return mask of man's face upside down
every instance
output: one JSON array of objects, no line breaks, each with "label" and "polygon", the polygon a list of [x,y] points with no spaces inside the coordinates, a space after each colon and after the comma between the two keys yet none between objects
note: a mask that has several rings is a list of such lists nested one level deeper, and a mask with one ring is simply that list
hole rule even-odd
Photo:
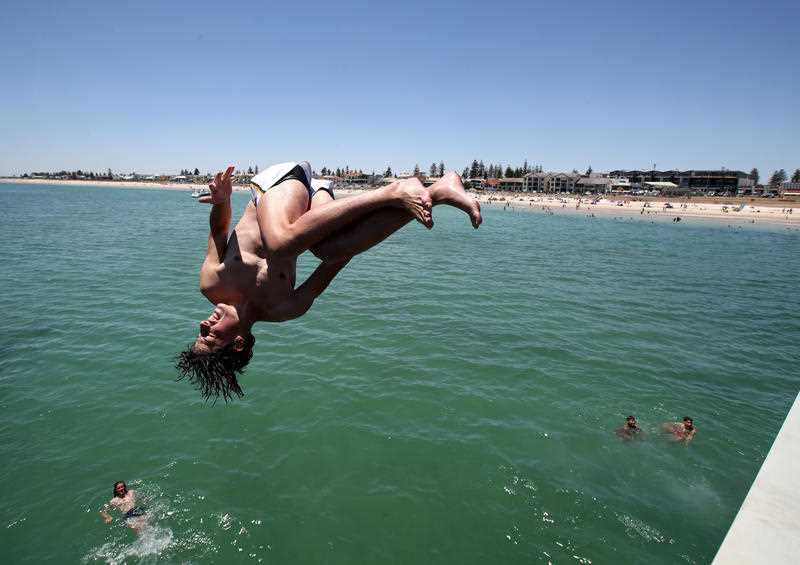
[{"label": "man's face upside down", "polygon": [[209,353],[220,349],[233,342],[234,348],[238,350],[236,337],[240,335],[239,318],[236,308],[230,305],[219,303],[207,318],[199,323],[199,334],[192,349],[199,353]]}]

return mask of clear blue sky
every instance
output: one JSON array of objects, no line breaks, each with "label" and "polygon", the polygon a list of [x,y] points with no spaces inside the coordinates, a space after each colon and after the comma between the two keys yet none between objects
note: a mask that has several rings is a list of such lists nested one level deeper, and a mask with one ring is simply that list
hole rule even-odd
[{"label": "clear blue sky", "polygon": [[343,166],[382,170],[389,164],[397,171],[444,160],[449,169],[461,169],[475,157],[489,162],[542,164],[546,170],[637,168],[760,168],[762,179],[776,168],[800,168],[800,34],[800,1],[656,2],[504,2],[347,2],[172,2],[21,1],[3,4],[4,30],[0,37],[0,175],[63,168],[167,173],[194,166],[205,172],[228,164],[265,166],[278,161],[308,159],[317,168]]}]

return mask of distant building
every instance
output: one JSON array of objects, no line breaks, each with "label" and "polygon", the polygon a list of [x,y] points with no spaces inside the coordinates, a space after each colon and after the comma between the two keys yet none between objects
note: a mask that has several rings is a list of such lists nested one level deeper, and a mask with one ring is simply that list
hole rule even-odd
[{"label": "distant building", "polygon": [[686,193],[687,189],[680,188],[677,184],[667,181],[644,181],[641,188],[647,191],[654,191],[666,195],[678,195],[682,193]]},{"label": "distant building", "polygon": [[632,187],[631,183],[629,179],[625,177],[618,177],[610,176],[611,184],[610,188],[611,192],[625,193],[630,191]]},{"label": "distant building", "polygon": [[580,179],[580,175],[576,173],[545,173],[536,172],[527,174],[524,178],[524,185],[522,191],[552,192],[575,192],[578,180]]},{"label": "distant building", "polygon": [[525,182],[525,178],[506,177],[508,178],[496,179],[488,179],[497,181],[497,187],[499,190],[510,191],[524,191]]},{"label": "distant building", "polygon": [[370,179],[370,175],[360,172],[350,172],[344,174],[342,181],[344,184],[351,185],[364,185],[369,184]]},{"label": "distant building", "polygon": [[397,176],[398,179],[406,179],[410,178],[415,177],[422,179],[425,175],[421,172],[416,172],[418,173],[404,171],[404,172],[399,173]]},{"label": "distant building", "polygon": [[751,190],[753,186],[753,180],[750,175],[741,171],[721,170],[691,170],[683,171],[673,170],[661,171],[653,170],[649,171],[635,170],[618,170],[610,172],[610,176],[617,177],[627,177],[634,187],[643,187],[644,182],[669,182],[675,184],[681,193],[712,194],[734,194]]},{"label": "distant building", "polygon": [[779,196],[783,199],[800,201],[800,182],[785,182],[781,184]]},{"label": "distant building", "polygon": [[490,178],[484,179],[479,177],[467,179],[464,183],[465,187],[480,190],[503,191],[525,191],[525,178]]},{"label": "distant building", "polygon": [[538,172],[532,172],[524,176],[524,191],[541,192],[546,192],[547,181],[551,175],[550,173]]},{"label": "distant building", "polygon": [[581,176],[577,173],[558,173],[551,178],[550,183],[550,192],[573,192],[576,190],[577,182]]},{"label": "distant building", "polygon": [[606,176],[599,176],[592,175],[579,178],[576,184],[577,189],[582,192],[585,191],[601,193],[606,193],[611,191],[613,182],[612,179]]}]

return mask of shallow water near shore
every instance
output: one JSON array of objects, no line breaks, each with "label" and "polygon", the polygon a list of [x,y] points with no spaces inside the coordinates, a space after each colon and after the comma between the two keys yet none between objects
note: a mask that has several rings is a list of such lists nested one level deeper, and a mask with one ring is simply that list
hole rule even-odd
[{"label": "shallow water near shore", "polygon": [[[626,221],[605,217],[516,213],[485,206],[485,224],[476,232],[460,212],[437,207],[433,231],[410,226],[350,264],[304,319],[255,327],[256,354],[242,382],[247,397],[231,404],[206,405],[186,382],[176,382],[171,358],[195,336],[197,322],[212,308],[197,291],[198,270],[206,247],[208,209],[190,198],[186,191],[6,185],[0,185],[0,278],[5,337],[0,344],[0,546],[5,562],[378,563],[707,563],[712,559],[798,391],[800,233],[785,231]],[[96,514],[118,480],[126,480],[145,499],[151,527],[139,538],[118,523],[107,527]],[[661,422],[691,415],[700,431],[689,446],[671,443],[658,432]],[[612,431],[633,413],[648,434],[644,441],[620,442]],[[308,274],[317,262],[312,257],[301,260],[299,278]],[[245,206],[245,194],[234,194],[234,216]]]}]

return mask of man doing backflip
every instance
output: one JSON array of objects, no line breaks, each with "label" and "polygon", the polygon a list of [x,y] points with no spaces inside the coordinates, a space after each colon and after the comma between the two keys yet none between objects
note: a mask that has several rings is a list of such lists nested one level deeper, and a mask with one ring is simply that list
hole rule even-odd
[{"label": "man doing backflip", "polygon": [[[255,340],[250,330],[257,321],[281,322],[303,316],[352,257],[373,247],[414,219],[430,229],[433,225],[431,210],[434,205],[447,204],[466,211],[474,228],[478,228],[482,220],[479,203],[466,193],[458,175],[449,172],[428,188],[415,177],[336,201],[331,190],[312,179],[310,164],[293,162],[276,165],[253,177],[253,197],[233,231],[228,235],[231,219],[232,167],[216,175],[209,187],[211,194],[199,201],[211,204],[208,250],[200,272],[200,290],[215,306],[208,318],[200,322],[199,335],[187,349],[179,354],[176,365],[180,372],[199,388],[205,398],[243,394],[236,378],[250,361]],[[322,261],[304,283],[296,285],[296,266],[298,255],[310,251]]]}]

